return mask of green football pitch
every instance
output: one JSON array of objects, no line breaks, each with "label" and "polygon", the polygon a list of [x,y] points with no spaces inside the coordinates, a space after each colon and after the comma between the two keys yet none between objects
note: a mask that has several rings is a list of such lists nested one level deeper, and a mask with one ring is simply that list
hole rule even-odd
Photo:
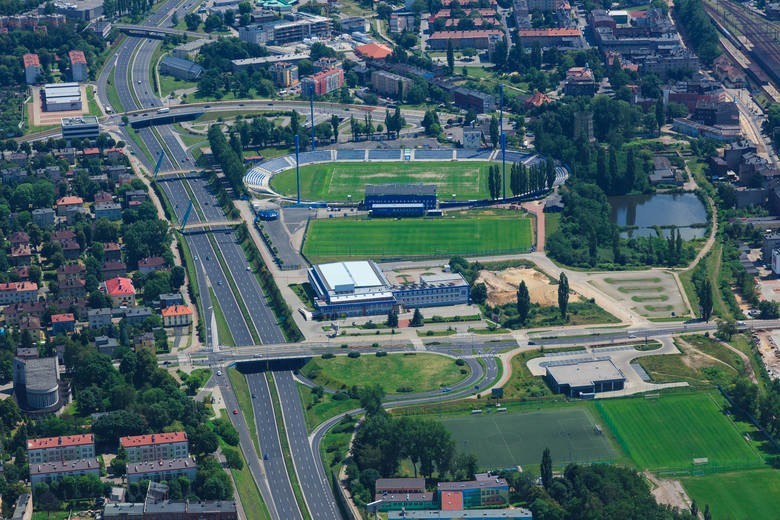
[{"label": "green football pitch", "polygon": [[502,414],[494,412],[484,415],[474,415],[443,419],[442,422],[450,432],[459,451],[476,454],[481,469],[507,468],[518,465],[539,465],[544,448],[549,447],[554,465],[560,466],[570,462],[604,462],[616,459],[616,451],[603,433],[599,433],[595,427],[598,423],[585,406],[555,408],[531,412],[509,413]]},{"label": "green football pitch", "polygon": [[[490,163],[485,161],[464,162],[446,161],[427,162],[365,162],[353,163],[349,162],[308,165],[300,168],[301,190],[301,198],[308,200],[315,200],[345,202],[351,195],[351,201],[363,200],[365,184],[404,183],[423,183],[436,184],[439,200],[451,200],[454,193],[456,200],[484,199],[488,197],[488,189],[487,174]],[[292,196],[296,195],[296,171],[292,169],[276,174],[270,182],[271,188],[282,195]]]},{"label": "green football pitch", "polygon": [[780,472],[776,469],[762,469],[757,470],[727,473],[682,479],[682,483],[691,498],[695,499],[701,510],[705,504],[709,504],[713,517],[734,520],[745,520],[777,518],[780,510]]},{"label": "green football pitch", "polygon": [[532,244],[531,219],[515,214],[508,216],[467,215],[462,217],[425,219],[378,219],[344,218],[322,219],[310,221],[302,253],[312,262],[317,263],[355,258],[370,259],[429,257],[437,256],[448,257],[455,256],[503,254],[527,251]]},{"label": "green football pitch", "polygon": [[743,437],[736,425],[725,414],[717,396],[709,393],[689,394],[661,394],[658,399],[636,398],[597,400],[597,406],[603,415],[605,421],[613,430],[616,437],[629,456],[639,468],[656,470],[691,469],[694,458],[707,458],[709,467],[761,467],[763,459],[755,447]]}]

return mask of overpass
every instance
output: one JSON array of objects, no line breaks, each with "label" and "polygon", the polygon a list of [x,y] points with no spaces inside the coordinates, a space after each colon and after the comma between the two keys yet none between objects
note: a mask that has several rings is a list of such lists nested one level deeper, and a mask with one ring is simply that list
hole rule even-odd
[{"label": "overpass", "polygon": [[215,39],[216,35],[194,31],[182,30],[178,29],[140,25],[128,24],[114,24],[114,27],[127,34],[134,36],[152,37],[161,39],[167,36],[173,35],[197,38],[204,38]]},{"label": "overpass", "polygon": [[245,222],[239,219],[240,220],[224,220],[200,222],[191,223],[184,226],[183,231],[185,233],[192,231],[205,230],[209,228],[218,228],[220,227],[225,228],[233,226],[238,226]]}]

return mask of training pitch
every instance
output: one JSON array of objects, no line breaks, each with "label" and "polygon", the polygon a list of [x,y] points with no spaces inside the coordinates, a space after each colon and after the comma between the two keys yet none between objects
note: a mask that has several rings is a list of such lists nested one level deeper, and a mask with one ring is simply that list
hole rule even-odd
[{"label": "training pitch", "polygon": [[361,258],[385,259],[394,258],[473,256],[527,252],[532,243],[531,220],[514,212],[509,216],[493,216],[477,215],[469,218],[468,214],[454,218],[380,219],[348,218],[318,219],[310,221],[302,253],[313,263]]},{"label": "training pitch", "polygon": [[598,400],[597,405],[604,417],[604,421],[613,429],[615,436],[639,468],[656,470],[669,469],[692,469],[693,459],[707,458],[709,467],[748,466],[753,465],[757,467],[763,465],[763,459],[753,445],[746,440],[731,419],[725,415],[717,396],[706,393],[690,394],[661,394],[658,399],[637,398]]},{"label": "training pitch", "polygon": [[[439,200],[451,200],[454,194],[456,200],[484,199],[489,197],[487,175],[490,163],[486,161],[470,161],[464,162],[448,161],[424,162],[337,162],[303,166],[300,168],[301,190],[301,198],[308,200],[315,200],[345,202],[349,200],[356,202],[364,199],[365,184],[406,183],[421,183],[436,184]],[[272,189],[283,195],[292,196],[296,195],[296,173],[294,168],[274,175],[270,183]]]},{"label": "training pitch", "polygon": [[682,479],[682,483],[690,496],[703,508],[704,504],[709,504],[714,517],[735,520],[745,520],[777,518],[780,507],[780,473],[775,469],[761,469],[757,470],[712,475]]},{"label": "training pitch", "polygon": [[476,454],[480,469],[506,468],[518,465],[539,465],[544,448],[549,446],[554,466],[560,466],[570,462],[604,462],[616,459],[616,452],[605,435],[596,431],[595,424],[603,425],[594,420],[588,409],[582,406],[505,414],[493,412],[486,415],[472,415],[441,420],[451,434],[459,451]]}]

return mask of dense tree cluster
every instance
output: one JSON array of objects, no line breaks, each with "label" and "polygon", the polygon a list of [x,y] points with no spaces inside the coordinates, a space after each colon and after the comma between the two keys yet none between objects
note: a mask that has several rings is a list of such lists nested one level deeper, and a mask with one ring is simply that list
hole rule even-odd
[{"label": "dense tree cluster", "polygon": [[260,68],[254,71],[240,71],[234,72],[231,60],[268,56],[268,51],[265,47],[252,43],[242,41],[236,38],[222,38],[203,47],[198,55],[198,63],[204,67],[205,71],[198,82],[197,96],[221,98],[231,92],[236,98],[248,98],[253,91],[257,96],[268,97],[275,95],[276,90],[266,68]]},{"label": "dense tree cluster", "polygon": [[709,64],[720,54],[719,35],[709,16],[705,11],[701,0],[682,0],[675,3],[674,13],[677,21],[683,31],[687,41],[694,49],[704,63]]},{"label": "dense tree cluster", "polygon": [[554,162],[551,158],[546,161],[533,164],[529,167],[522,163],[513,163],[510,170],[509,188],[513,196],[522,195],[529,193],[537,193],[547,189],[551,189],[555,180],[556,175]]},{"label": "dense tree cluster", "polygon": [[[225,177],[237,193],[243,193],[245,190],[242,180],[245,172],[241,151],[237,152],[234,147],[229,144],[223,133],[221,125],[217,124],[209,126],[208,137],[210,146],[215,159],[220,166]],[[231,141],[238,142],[240,148],[240,137],[236,138],[236,134],[231,134]]]},{"label": "dense tree cluster", "polygon": [[105,15],[110,18],[117,16],[128,15],[135,19],[139,19],[153,7],[156,2],[153,0],[104,0],[103,5]]}]

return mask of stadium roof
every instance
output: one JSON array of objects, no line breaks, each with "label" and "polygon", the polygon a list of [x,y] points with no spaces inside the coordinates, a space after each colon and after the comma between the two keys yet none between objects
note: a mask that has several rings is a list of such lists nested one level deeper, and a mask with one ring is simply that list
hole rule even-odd
[{"label": "stadium roof", "polygon": [[614,364],[610,359],[596,359],[568,364],[551,366],[547,366],[548,373],[560,384],[566,384],[574,388],[593,385],[597,381],[603,381],[624,380],[625,378],[623,374]]},{"label": "stadium roof", "polygon": [[374,269],[371,263],[366,261],[353,261],[351,262],[341,262],[325,264],[320,264],[318,267],[323,277],[323,281],[327,284],[329,289],[339,292],[342,290],[353,290],[361,288],[377,287],[384,285],[382,281]]}]

